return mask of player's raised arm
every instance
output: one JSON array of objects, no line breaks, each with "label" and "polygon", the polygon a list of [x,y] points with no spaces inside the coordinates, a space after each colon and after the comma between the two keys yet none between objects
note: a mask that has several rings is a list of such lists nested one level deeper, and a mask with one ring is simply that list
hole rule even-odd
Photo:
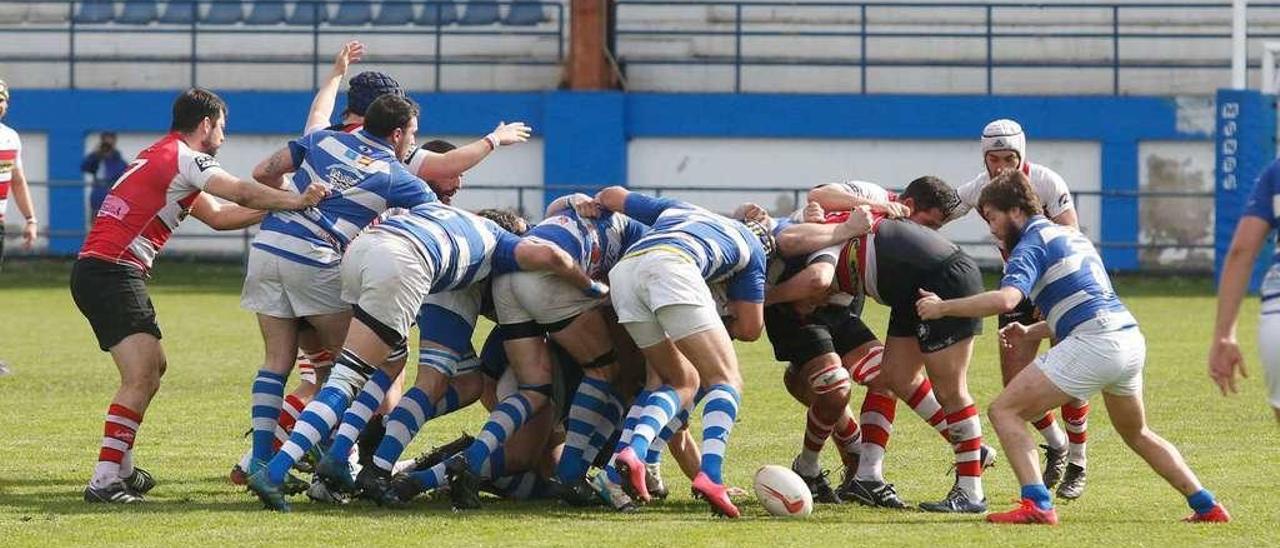
[{"label": "player's raised arm", "polygon": [[304,135],[329,126],[340,85],[347,72],[350,64],[359,62],[363,56],[365,47],[360,41],[347,41],[336,54],[331,72],[327,79],[320,85],[312,102],[303,131]]},{"label": "player's raised arm", "polygon": [[218,230],[236,230],[259,224],[266,215],[266,211],[254,209],[232,204],[224,204],[207,193],[202,193],[197,198],[190,210],[191,215],[213,229]]},{"label": "player's raised arm", "polygon": [[823,248],[832,246],[867,233],[871,230],[873,220],[869,208],[860,207],[851,211],[848,219],[844,222],[836,224],[797,223],[787,227],[777,236],[778,251],[783,256],[796,256],[808,254]]},{"label": "player's raised arm", "polygon": [[531,134],[531,128],[523,122],[501,123],[490,133],[483,138],[466,145],[442,154],[428,151],[420,151],[410,159],[410,169],[423,180],[446,179],[456,177],[475,166],[500,147],[526,142]]}]

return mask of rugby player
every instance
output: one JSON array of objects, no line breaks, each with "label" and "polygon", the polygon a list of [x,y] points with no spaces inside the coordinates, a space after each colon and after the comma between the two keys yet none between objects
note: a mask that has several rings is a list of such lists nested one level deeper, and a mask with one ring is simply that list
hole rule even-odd
[{"label": "rugby player", "polygon": [[[959,297],[981,292],[981,274],[971,258],[931,227],[942,225],[947,207],[933,214],[941,218],[920,219],[930,226],[904,219],[878,218],[869,233],[842,246],[834,275],[840,292],[868,296],[891,308],[888,330],[880,360],[878,380],[900,397],[914,399],[923,383],[920,374],[922,363],[944,414],[949,440],[955,451],[956,484],[942,501],[919,504],[926,512],[985,512],[986,505],[980,476],[986,460],[976,408],[968,391],[966,375],[972,350],[973,338],[981,332],[980,321],[955,319],[924,322],[915,313],[914,300],[920,287]],[[869,422],[881,428],[886,439],[893,399],[882,396],[881,403],[863,407],[881,417],[864,416],[864,429]],[[876,489],[883,496],[867,497],[873,505],[902,507],[876,470],[865,486]],[[864,436],[863,451],[874,469],[884,450],[876,438]],[[853,364],[854,379],[872,374],[875,366]],[[942,182],[927,176],[912,183],[937,190]],[[864,478],[869,472],[859,463]],[[930,424],[942,422],[930,417]],[[874,390],[868,397],[874,403]],[[941,198],[938,203],[952,202]]]},{"label": "rugby player", "polygon": [[[1247,291],[1250,277],[1258,254],[1280,222],[1280,212],[1276,211],[1277,197],[1280,193],[1280,161],[1272,163],[1257,181],[1236,228],[1225,260],[1219,284],[1216,323],[1208,360],[1208,373],[1224,395],[1238,392],[1236,374],[1247,376],[1236,332],[1241,303]],[[1280,254],[1276,254],[1262,284],[1258,344],[1269,390],[1269,401],[1278,422],[1280,420],[1280,337],[1270,336],[1280,331],[1280,277]]]},{"label": "rugby player", "polygon": [[1046,318],[1031,325],[1011,324],[1001,330],[1001,339],[1010,346],[1028,339],[1055,338],[1060,342],[1015,376],[991,405],[988,414],[1021,486],[1021,504],[1012,511],[987,515],[988,522],[1019,524],[1055,524],[1059,520],[1049,492],[1039,472],[1034,443],[1025,429],[1025,421],[1072,400],[1086,400],[1101,390],[1112,425],[1127,445],[1185,497],[1194,512],[1188,522],[1229,522],[1229,514],[1200,483],[1176,449],[1147,426],[1142,396],[1142,375],[1146,353],[1145,340],[1134,317],[1115,294],[1103,264],[1092,243],[1077,230],[1055,224],[1044,216],[1043,208],[1025,173],[1014,170],[996,176],[980,195],[979,208],[992,233],[1010,253],[999,289],[975,295],[943,298],[922,287],[916,309],[924,321],[941,321],[945,318],[977,318],[1010,312],[1025,298],[1032,298]]},{"label": "rugby player", "polygon": [[[792,467],[809,485],[816,501],[839,502],[853,499],[863,504],[892,508],[906,508],[891,484],[884,482],[883,457],[892,429],[896,400],[887,379],[879,375],[884,346],[860,318],[865,296],[828,291],[834,279],[840,248],[836,246],[811,254],[804,262],[791,261],[783,267],[778,280],[766,295],[765,323],[778,360],[790,363],[783,380],[792,396],[809,407],[803,448]],[[886,215],[907,212],[911,221],[936,229],[946,221],[957,201],[954,191],[937,177],[922,177],[910,183],[903,194],[892,193],[871,182],[859,181],[822,185],[810,191],[805,222],[823,222],[823,205],[838,209],[865,206]],[[948,425],[928,379],[919,373],[903,390],[902,399],[946,440]],[[840,490],[832,492],[818,466],[818,453],[833,434],[846,468]],[[850,380],[869,388],[861,409],[862,429],[847,408]]]},{"label": "rugby player", "polygon": [[[22,149],[20,137],[17,132],[7,125],[0,123],[0,263],[4,255],[5,223],[5,211],[9,193],[12,189],[16,205],[26,221],[22,233],[24,249],[31,249],[36,240],[38,223],[22,163]],[[7,114],[10,104],[10,89],[4,81],[0,79],[0,121]]]},{"label": "rugby player", "polygon": [[[491,221],[440,203],[427,203],[390,218],[353,242],[342,264],[342,299],[352,305],[354,314],[332,376],[301,416],[290,439],[269,463],[249,477],[248,485],[270,509],[289,511],[289,506],[280,488],[288,469],[311,447],[330,432],[369,379],[378,371],[385,390],[396,371],[388,371],[386,360],[393,350],[404,348],[406,334],[427,295],[463,288],[490,275],[516,270],[549,270],[574,281],[575,287],[585,291],[606,289],[586,276],[565,253],[556,247],[518,238]],[[519,402],[499,404],[517,412]]]},{"label": "rugby player", "polygon": [[[727,441],[737,414],[742,383],[730,337],[747,341],[757,340],[763,327],[764,273],[766,258],[776,250],[775,234],[786,225],[769,219],[736,221],[677,200],[652,197],[611,186],[598,193],[595,200],[607,210],[625,214],[653,227],[649,234],[636,243],[610,274],[611,283],[618,287],[611,298],[619,319],[664,384],[648,394],[646,401],[634,403],[643,410],[629,446],[619,448],[614,457],[617,466],[608,470],[612,484],[625,480],[641,502],[649,501],[643,459],[652,440],[682,408],[692,408],[696,389],[701,385],[704,394],[702,463],[693,485],[717,513],[736,518],[741,513],[728,497],[721,473]],[[726,282],[727,307],[734,319],[727,326],[723,324],[707,284]],[[838,234],[849,238],[860,228],[856,222],[839,225]]]},{"label": "rugby player", "polygon": [[255,167],[254,178],[264,182],[283,182],[285,174],[293,174],[291,185],[302,191],[315,181],[329,184],[335,192],[311,211],[271,213],[263,222],[250,251],[241,301],[242,307],[256,313],[265,348],[265,360],[252,385],[253,459],[257,464],[270,459],[287,376],[295,362],[298,350],[298,324],[303,321],[314,328],[319,345],[335,356],[340,349],[351,317],[351,307],[341,299],[340,262],[347,247],[358,233],[389,207],[408,208],[436,200],[434,195],[424,183],[408,171],[402,162],[414,145],[418,114],[416,102],[390,93],[371,103],[363,128],[351,133],[319,130],[291,142]]},{"label": "rugby player", "polygon": [[[1027,161],[1025,132],[1017,122],[1007,119],[999,119],[989,123],[983,130],[981,144],[985,169],[972,180],[956,189],[962,202],[955,219],[977,207],[980,193],[995,175],[1007,170],[1021,171],[1027,178],[1043,204],[1046,215],[1053,223],[1078,229],[1078,219],[1069,190],[1063,178],[1049,167]],[[1063,405],[1060,410],[1066,425],[1066,431],[1056,422],[1051,411],[1031,422],[1046,440],[1044,480],[1051,490],[1057,485],[1057,495],[1065,499],[1075,499],[1083,494],[1086,482],[1086,453],[1088,401],[1072,401]],[[1015,346],[999,346],[1002,380],[1005,384],[1035,359],[1041,341],[1028,339],[1019,341]],[[999,316],[998,325],[1002,328],[1012,323],[1035,324],[1039,318],[1032,301],[1027,298],[1015,310]],[[1009,250],[1002,250],[1003,257]]]},{"label": "rugby player", "polygon": [[[74,265],[71,278],[71,293],[78,307],[92,327],[101,349],[111,353],[122,381],[108,411],[98,463],[83,498],[90,502],[129,503],[141,501],[143,494],[155,486],[153,478],[133,464],[132,449],[140,423],[167,366],[154,311],[144,283],[155,258],[181,220],[189,214],[216,229],[237,229],[260,222],[264,210],[294,210],[315,206],[327,192],[327,185],[319,184],[298,193],[235,178],[220,167],[214,156],[223,142],[227,113],[226,105],[214,92],[194,87],[180,94],[174,103],[170,133],[141,152],[107,195]],[[246,207],[221,205],[213,196],[233,201]]]}]

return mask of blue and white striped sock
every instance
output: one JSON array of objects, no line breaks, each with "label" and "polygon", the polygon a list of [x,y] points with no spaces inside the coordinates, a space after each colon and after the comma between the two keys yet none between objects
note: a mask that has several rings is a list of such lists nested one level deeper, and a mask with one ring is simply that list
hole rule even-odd
[{"label": "blue and white striped sock", "polygon": [[431,405],[428,395],[419,388],[415,387],[407,391],[393,411],[389,415],[386,424],[386,434],[376,451],[373,460],[374,464],[383,470],[391,471],[399,458],[424,424],[435,416],[436,407]]},{"label": "blue and white striped sock", "polygon": [[502,400],[494,409],[479,435],[464,453],[473,474],[480,475],[486,462],[496,449],[502,446],[508,438],[528,420],[533,410],[533,406],[525,396],[517,392]]},{"label": "blue and white striped sock", "polygon": [[386,392],[395,380],[382,370],[376,370],[344,414],[342,421],[334,437],[333,443],[328,452],[329,456],[339,461],[344,461],[348,459],[359,435],[365,428],[370,417],[381,405],[386,396]]},{"label": "blue and white striped sock", "polygon": [[289,469],[308,451],[315,445],[328,437],[338,423],[339,416],[344,413],[357,392],[376,370],[361,358],[348,350],[344,349],[329,379],[299,418],[289,439],[268,464],[268,475],[271,482],[278,485],[283,483]]},{"label": "blue and white striped sock", "polygon": [[252,385],[252,398],[251,415],[253,431],[252,438],[252,461],[268,461],[272,455],[278,417],[281,411],[285,386],[286,376],[260,369]]},{"label": "blue and white striped sock", "polygon": [[444,416],[457,410],[461,407],[460,397],[457,391],[453,386],[449,386],[444,394],[436,404],[434,410],[432,417],[438,418]]},{"label": "blue and white striped sock", "polygon": [[677,413],[681,407],[679,396],[675,389],[668,385],[664,385],[651,392],[639,421],[635,427],[632,435],[631,448],[640,458],[644,458],[652,442]]},{"label": "blue and white striped sock", "polygon": [[680,410],[662,430],[656,439],[651,443],[646,455],[642,456],[647,464],[659,464],[666,446],[674,434],[682,429],[687,425],[691,410],[688,407]]},{"label": "blue and white striped sock", "polygon": [[703,432],[702,455],[700,469],[713,481],[718,484],[723,484],[722,472],[723,462],[727,447],[727,442],[737,417],[740,400],[739,394],[732,386],[725,384],[717,384],[710,387],[705,397],[705,405],[703,411]]},{"label": "blue and white striped sock", "polygon": [[591,445],[593,435],[601,424],[608,421],[605,416],[610,405],[612,387],[608,382],[590,377],[584,377],[573,398],[565,425],[566,433],[564,447],[556,471],[557,478],[564,484],[575,482],[586,473],[589,463],[585,458],[585,453]]},{"label": "blue and white striped sock", "polygon": [[[623,424],[623,428],[615,449],[615,454],[630,446],[634,433],[634,428],[639,422],[651,392],[647,390],[641,390],[634,399],[632,404],[628,409]],[[614,458],[611,458],[605,470],[610,480],[614,483],[621,483],[621,478],[614,465]]]},{"label": "blue and white striped sock", "polygon": [[587,464],[588,469],[595,462],[600,452],[620,427],[620,423],[624,409],[623,404],[616,394],[611,394],[611,398],[602,418],[602,422],[597,424],[596,428],[591,437],[590,442],[583,454],[583,459]]},{"label": "blue and white striped sock", "polygon": [[445,484],[446,480],[446,474],[445,463],[441,462],[427,470],[411,472],[410,475],[423,486],[423,491],[429,491],[437,488]]}]

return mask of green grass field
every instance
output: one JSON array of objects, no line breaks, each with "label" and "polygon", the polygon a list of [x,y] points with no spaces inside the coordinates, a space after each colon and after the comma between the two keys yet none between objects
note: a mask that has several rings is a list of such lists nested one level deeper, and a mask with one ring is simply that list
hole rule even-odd
[{"label": "green grass field", "polygon": [[[1254,377],[1244,382],[1244,394],[1227,400],[1218,395],[1203,371],[1215,303],[1209,281],[1118,279],[1117,288],[1142,323],[1149,349],[1146,377],[1148,414],[1154,428],[1177,445],[1205,483],[1229,508],[1237,521],[1224,526],[1191,526],[1177,522],[1188,512],[1184,500],[1124,447],[1095,398],[1090,433],[1090,484],[1082,500],[1059,506],[1063,524],[1055,528],[994,527],[976,518],[875,510],[853,505],[820,507],[805,521],[772,520],[754,500],[743,500],[744,519],[734,522],[712,519],[704,504],[690,500],[688,483],[670,461],[666,473],[674,498],[630,515],[564,508],[555,504],[490,501],[482,511],[454,515],[442,501],[420,501],[403,510],[390,511],[359,503],[339,508],[298,501],[289,515],[264,512],[256,499],[227,482],[226,473],[247,445],[249,385],[261,358],[260,340],[252,316],[238,308],[240,269],[235,266],[200,266],[160,261],[152,285],[170,365],[159,395],[148,411],[136,448],[138,461],[161,481],[144,505],[126,508],[84,504],[80,496],[96,458],[104,413],[118,381],[108,355],[98,352],[89,328],[72,303],[67,286],[68,264],[10,263],[0,278],[0,355],[16,372],[0,379],[0,546],[53,545],[363,544],[464,545],[672,545],[677,542],[699,545],[972,545],[1127,544],[1171,547],[1193,544],[1280,545],[1280,435],[1267,405],[1254,351],[1257,302],[1247,304],[1241,331]],[[782,367],[773,361],[766,343],[739,346],[746,384],[740,421],[734,431],[726,466],[729,482],[748,488],[755,468],[767,463],[789,465],[802,440],[804,412],[781,388]],[[940,498],[950,486],[950,450],[902,405],[885,470],[908,502]],[[979,341],[970,373],[972,391],[983,408],[1000,390],[993,322]],[[483,411],[479,405],[427,425],[409,454],[481,426]],[[987,473],[987,494],[994,508],[1005,509],[1018,493],[1011,471],[1003,463]],[[874,305],[869,309],[871,325],[883,328],[884,310]],[[830,449],[823,462],[834,469],[839,461]],[[995,445],[994,432],[984,423],[989,442]]]}]

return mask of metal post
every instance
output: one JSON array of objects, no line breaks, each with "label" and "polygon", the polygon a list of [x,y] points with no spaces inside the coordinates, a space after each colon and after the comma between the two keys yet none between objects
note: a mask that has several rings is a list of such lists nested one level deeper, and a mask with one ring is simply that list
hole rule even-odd
[{"label": "metal post", "polygon": [[741,93],[741,63],[742,47],[741,43],[742,39],[742,4],[738,2],[735,6],[735,41],[734,82],[734,93]]},{"label": "metal post", "polygon": [[525,205],[525,188],[522,186],[517,186],[517,207],[523,217],[526,210]]},{"label": "metal post", "polygon": [[1120,87],[1119,82],[1119,68],[1120,64],[1119,57],[1119,15],[1120,5],[1112,5],[1112,15],[1113,49],[1112,53],[1113,73],[1113,95],[1118,95]]},{"label": "metal post", "polygon": [[68,60],[69,72],[69,85],[70,89],[76,89],[75,62],[76,64],[76,31],[75,8],[75,0],[68,1],[69,39],[69,56]]},{"label": "metal post", "polygon": [[318,69],[319,33],[319,25],[318,16],[320,4],[314,1],[310,3],[313,14],[313,47],[312,64],[313,90],[317,90],[319,85]]},{"label": "metal post", "polygon": [[1280,90],[1280,82],[1277,78],[1276,64],[1277,60],[1277,54],[1280,54],[1280,42],[1264,42],[1263,63],[1261,69],[1261,82],[1260,88],[1264,94],[1274,95]]},{"label": "metal post", "polygon": [[434,6],[436,13],[435,26],[434,74],[434,90],[437,92],[441,91],[441,61],[442,33],[441,29],[442,3],[436,2]]},{"label": "metal post", "polygon": [[991,95],[993,91],[993,6],[988,4],[985,8],[986,14],[986,52],[987,54],[986,65],[987,79],[986,77],[987,94]]},{"label": "metal post", "polygon": [[860,4],[860,94],[866,94],[868,89],[867,80],[867,4]]},{"label": "metal post", "polygon": [[1232,89],[1247,89],[1247,22],[1246,18],[1247,0],[1233,0],[1232,5]]},{"label": "metal post", "polygon": [[191,34],[190,37],[190,65],[189,69],[190,77],[190,87],[196,87],[197,83],[197,20],[199,13],[199,3],[192,0],[191,5],[193,12],[190,27]]},{"label": "metal post", "polygon": [[557,60],[563,62],[564,60],[564,9],[564,5],[559,3],[554,5],[557,7],[558,14],[557,19],[558,19],[557,50]]}]

